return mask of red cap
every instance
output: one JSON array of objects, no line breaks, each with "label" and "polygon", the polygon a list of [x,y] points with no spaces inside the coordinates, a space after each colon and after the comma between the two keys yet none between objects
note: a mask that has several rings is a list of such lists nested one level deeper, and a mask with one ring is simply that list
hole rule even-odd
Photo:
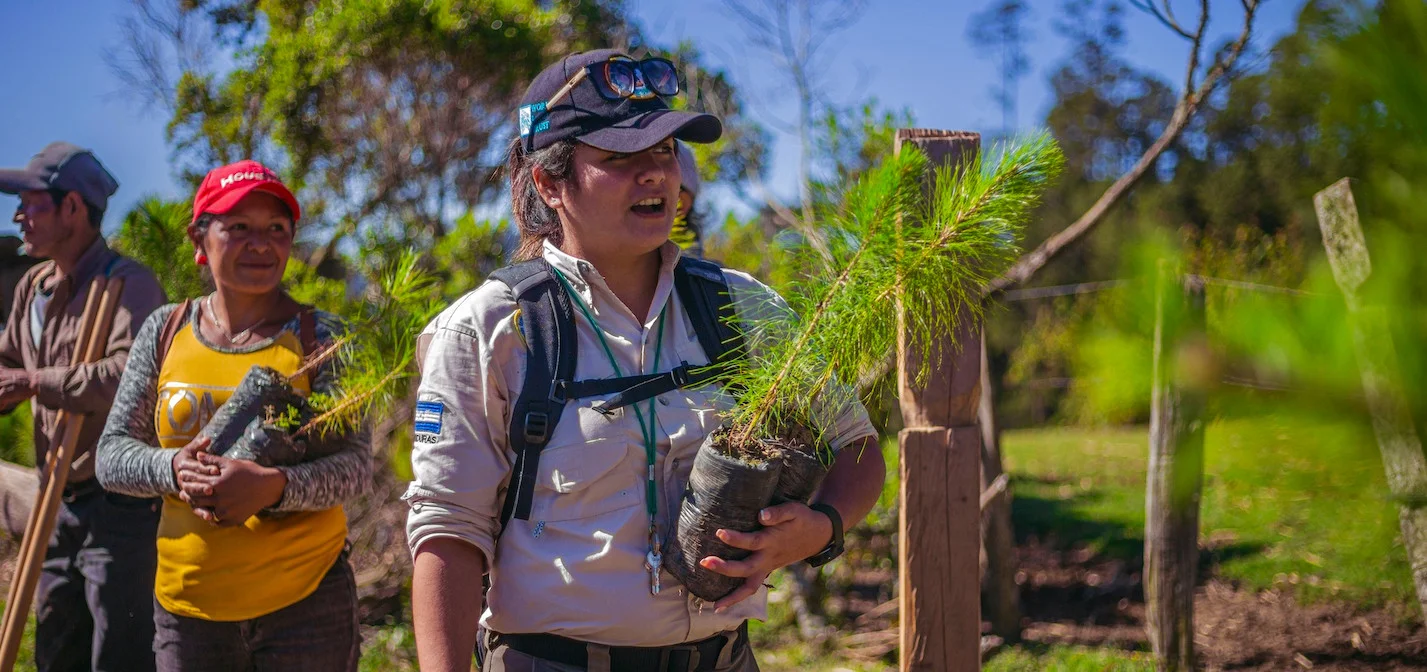
[{"label": "red cap", "polygon": [[261,191],[280,198],[291,210],[294,223],[300,218],[300,207],[294,195],[279,179],[276,173],[256,161],[244,160],[211,170],[202,181],[194,197],[193,210],[194,221],[204,213],[225,214],[238,204],[245,196],[254,191]]}]

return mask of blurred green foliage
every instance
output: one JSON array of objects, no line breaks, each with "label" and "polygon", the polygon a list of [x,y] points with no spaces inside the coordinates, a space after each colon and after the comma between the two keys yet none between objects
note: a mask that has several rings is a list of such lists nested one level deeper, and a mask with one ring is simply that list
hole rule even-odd
[{"label": "blurred green foliage", "polygon": [[33,438],[33,417],[30,401],[25,401],[8,413],[0,416],[0,460],[29,467],[35,466],[35,458]]},{"label": "blurred green foliage", "polygon": [[176,301],[205,294],[208,285],[194,259],[194,250],[187,234],[187,228],[192,218],[192,208],[187,200],[166,200],[153,195],[142,200],[124,216],[120,227],[110,242],[114,249],[154,270],[170,301]]},{"label": "blurred green foliage", "polygon": [[[1359,406],[1360,385],[1341,295],[1327,270],[1312,195],[1345,175],[1361,178],[1354,186],[1374,261],[1368,297],[1394,314],[1399,357],[1420,420],[1427,412],[1427,352],[1427,324],[1419,250],[1425,245],[1421,185],[1427,174],[1427,84],[1403,73],[1421,69],[1427,33],[1427,9],[1419,2],[1385,2],[1373,7],[1348,0],[1311,0],[1299,12],[1297,28],[1263,53],[1259,67],[1227,83],[1157,167],[1155,179],[1142,183],[1097,233],[1051,262],[1033,284],[1044,285],[1124,279],[1113,291],[1008,304],[993,313],[989,329],[994,369],[1013,393],[1001,396],[1000,409],[1010,425],[1052,417],[1070,422],[1117,423],[1148,419],[1155,260],[1168,259],[1185,273],[1301,290],[1298,296],[1211,284],[1207,290],[1209,334],[1225,361],[1225,376],[1262,387],[1288,388],[1283,401],[1312,407]],[[1108,11],[1075,32],[1080,46],[1054,80],[1057,99],[1049,118],[1053,133],[1065,145],[1069,166],[1066,179],[1052,189],[1029,235],[1047,235],[1073,218],[1144,148],[1169,110],[1166,87],[1119,56],[1124,36],[1116,14]],[[1242,390],[1227,390],[1217,411],[1231,411]],[[1087,16],[1097,3],[1079,2]]]}]

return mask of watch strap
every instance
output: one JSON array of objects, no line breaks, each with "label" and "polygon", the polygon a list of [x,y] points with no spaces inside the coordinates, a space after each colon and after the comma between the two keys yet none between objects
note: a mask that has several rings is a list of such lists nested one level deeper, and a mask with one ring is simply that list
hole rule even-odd
[{"label": "watch strap", "polygon": [[825,503],[819,502],[808,505],[810,508],[824,514],[829,518],[832,528],[832,536],[828,544],[818,553],[805,560],[811,567],[819,567],[829,562],[842,554],[844,550],[844,535],[843,522],[840,514],[835,507]]}]

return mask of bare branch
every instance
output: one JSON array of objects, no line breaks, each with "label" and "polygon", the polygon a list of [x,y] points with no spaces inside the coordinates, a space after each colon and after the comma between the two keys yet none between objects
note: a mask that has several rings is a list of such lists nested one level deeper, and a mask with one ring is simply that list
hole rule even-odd
[{"label": "bare branch", "polygon": [[1185,30],[1174,17],[1170,5],[1170,0],[1164,0],[1165,7],[1163,11],[1154,4],[1154,0],[1128,0],[1129,4],[1135,8],[1151,15],[1171,31],[1188,40],[1194,40],[1194,35]]},{"label": "bare branch", "polygon": [[802,223],[796,227],[803,232],[811,232],[813,212],[811,138],[811,128],[820,101],[822,63],[819,55],[831,36],[856,22],[867,5],[865,0],[855,0],[843,3],[819,3],[812,0],[763,0],[761,7],[754,8],[748,0],[724,0],[724,4],[739,18],[749,42],[769,54],[797,94],[798,121],[796,126],[800,147],[799,176],[799,197]]},{"label": "bare branch", "polygon": [[1205,35],[1209,19],[1209,11],[1208,0],[1200,0],[1201,4],[1200,18],[1196,30],[1191,37],[1192,45],[1184,81],[1184,93],[1181,99],[1196,89],[1195,80],[1198,71],[1201,58]]},{"label": "bare branch", "polygon": [[[1032,251],[1024,255],[1005,273],[987,286],[983,296],[990,297],[1025,282],[1048,263],[1055,255],[1090,231],[1150,170],[1162,154],[1182,133],[1198,109],[1232,69],[1249,44],[1260,0],[1243,0],[1246,9],[1240,35],[1218,55],[1198,86],[1187,86],[1163,132],[1128,172],[1115,181],[1090,208],[1069,226],[1052,236]],[[1188,70],[1187,83],[1192,83],[1199,60],[1199,48],[1208,23],[1208,0],[1201,0],[1201,15],[1198,26],[1196,44]]]},{"label": "bare branch", "polygon": [[814,227],[810,219],[801,218],[789,208],[777,200],[761,179],[756,177],[751,179],[754,187],[763,201],[786,227],[796,231],[808,241],[810,247],[814,249],[827,267],[831,268],[833,261],[833,256],[825,234]]}]

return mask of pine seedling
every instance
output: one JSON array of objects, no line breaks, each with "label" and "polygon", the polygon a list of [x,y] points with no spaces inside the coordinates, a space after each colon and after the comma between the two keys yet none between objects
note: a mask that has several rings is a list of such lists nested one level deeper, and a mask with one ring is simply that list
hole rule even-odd
[{"label": "pine seedling", "polygon": [[[1015,259],[1023,226],[1043,191],[1062,169],[1064,157],[1050,136],[1041,134],[995,148],[988,159],[981,157],[938,171],[934,189],[925,193],[927,158],[911,146],[861,177],[838,206],[821,212],[820,225],[826,243],[822,251],[801,243],[790,252],[806,259],[795,265],[808,270],[786,294],[787,304],[772,299],[741,301],[738,328],[748,346],[749,358],[725,378],[732,389],[742,390],[727,418],[733,451],[751,451],[759,439],[784,436],[790,427],[829,428],[837,412],[856,401],[855,382],[896,348],[899,308],[908,347],[935,356],[945,334],[954,333],[960,319],[980,317],[980,289]],[[814,445],[825,445],[824,437],[816,435]]]},{"label": "pine seedling", "polygon": [[292,378],[311,372],[324,362],[335,359],[337,374],[336,392],[331,394],[313,394],[309,399],[313,417],[296,429],[296,434],[320,437],[328,433],[350,430],[364,417],[389,413],[402,399],[417,371],[414,365],[417,335],[441,307],[436,300],[436,278],[421,271],[415,252],[406,252],[382,271],[367,298],[354,307],[345,331],[326,347],[307,358],[302,369]]}]

